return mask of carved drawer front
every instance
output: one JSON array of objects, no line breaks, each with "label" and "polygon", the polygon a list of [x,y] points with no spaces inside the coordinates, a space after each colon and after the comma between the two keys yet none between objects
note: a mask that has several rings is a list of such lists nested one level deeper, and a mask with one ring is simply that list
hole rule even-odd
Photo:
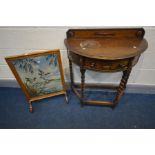
[{"label": "carved drawer front", "polygon": [[72,62],[78,65],[79,67],[81,63],[80,60],[83,58],[84,68],[87,69],[95,71],[102,71],[109,72],[122,71],[127,69],[127,67],[129,59],[119,60],[100,60],[91,58],[83,57],[74,53],[73,52],[69,52],[69,59],[73,61]]},{"label": "carved drawer front", "polygon": [[91,70],[98,71],[112,72],[126,70],[127,68],[128,63],[128,59],[124,60],[103,60],[93,59],[85,58],[84,64],[84,68]]}]

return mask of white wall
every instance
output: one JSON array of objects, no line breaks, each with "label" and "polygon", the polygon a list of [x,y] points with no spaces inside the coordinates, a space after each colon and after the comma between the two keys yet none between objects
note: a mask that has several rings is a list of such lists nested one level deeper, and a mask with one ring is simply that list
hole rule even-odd
[{"label": "white wall", "polygon": [[[66,31],[69,29],[66,27],[0,27],[0,81],[7,80],[14,80],[14,77],[7,65],[4,59],[5,56],[20,54],[27,52],[30,52],[35,50],[52,49],[58,48],[61,50],[64,72],[65,70],[65,77],[68,82],[69,78],[69,71],[67,55],[66,50],[64,43],[64,39],[66,36]],[[134,68],[132,71],[128,84],[144,85],[148,85],[155,86],[155,48],[154,44],[155,38],[155,27],[144,27],[146,32],[145,38],[147,39],[149,46],[147,50],[141,57],[138,63]],[[96,75],[96,72],[87,71],[86,74],[86,80],[87,82],[100,83],[114,83],[114,84],[118,83],[121,77],[121,73],[97,73]],[[74,67],[75,71],[75,79],[78,83],[80,80],[80,75],[79,70],[77,66]]]}]

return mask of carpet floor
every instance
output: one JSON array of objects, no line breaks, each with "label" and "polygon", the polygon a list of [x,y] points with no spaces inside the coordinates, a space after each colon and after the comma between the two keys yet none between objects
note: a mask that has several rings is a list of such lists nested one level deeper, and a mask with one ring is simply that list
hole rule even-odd
[{"label": "carpet floor", "polygon": [[[113,111],[110,107],[96,106],[87,106],[81,107],[79,101],[72,91],[68,91],[69,100],[69,104],[66,104],[63,95],[50,98],[38,101],[33,102],[34,113],[30,113],[28,110],[28,105],[24,95],[21,89],[17,88],[0,88],[0,128],[3,129],[155,129],[155,94],[133,94],[125,93],[117,107]],[[89,91],[85,93],[87,97],[95,99],[113,99],[115,93],[111,92],[97,91]]]}]

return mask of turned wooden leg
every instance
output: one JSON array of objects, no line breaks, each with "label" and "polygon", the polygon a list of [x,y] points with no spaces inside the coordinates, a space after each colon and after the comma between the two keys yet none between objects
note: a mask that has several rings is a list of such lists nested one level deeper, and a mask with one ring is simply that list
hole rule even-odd
[{"label": "turned wooden leg", "polygon": [[116,108],[115,107],[118,103],[123,94],[126,87],[127,82],[132,69],[132,64],[131,62],[128,66],[127,70],[123,71],[123,73],[121,81],[119,87],[118,87],[116,96],[113,102],[113,104],[112,108]]},{"label": "turned wooden leg", "polygon": [[84,98],[84,93],[85,79],[85,71],[86,71],[81,65],[80,69],[81,75],[81,105],[82,105]]},{"label": "turned wooden leg", "polygon": [[70,74],[71,86],[72,88],[74,85],[74,80],[73,69],[71,60],[69,58],[69,64]]},{"label": "turned wooden leg", "polygon": [[29,112],[33,113],[31,112],[33,112],[32,103],[33,102],[29,101]]}]

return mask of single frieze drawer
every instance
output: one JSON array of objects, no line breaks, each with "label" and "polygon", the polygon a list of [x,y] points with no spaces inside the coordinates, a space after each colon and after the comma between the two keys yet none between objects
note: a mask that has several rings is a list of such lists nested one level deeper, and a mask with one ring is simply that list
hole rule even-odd
[{"label": "single frieze drawer", "polygon": [[84,61],[84,68],[96,71],[112,72],[113,70],[113,72],[118,71],[126,70],[129,60],[130,59],[118,60],[103,60],[93,59],[85,58]]}]

